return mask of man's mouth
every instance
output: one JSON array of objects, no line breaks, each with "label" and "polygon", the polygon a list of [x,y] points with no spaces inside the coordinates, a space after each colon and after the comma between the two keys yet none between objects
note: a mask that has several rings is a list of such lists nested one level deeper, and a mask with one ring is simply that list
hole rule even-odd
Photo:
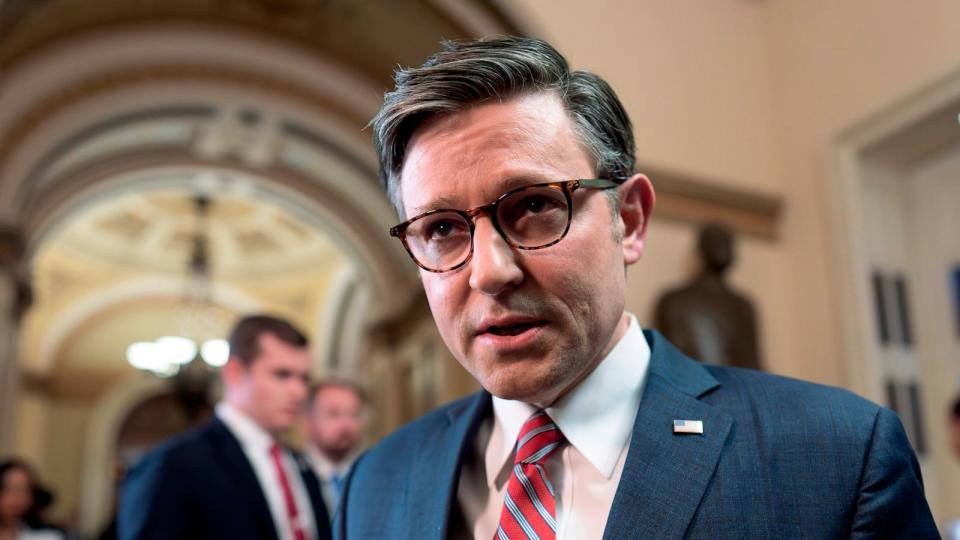
[{"label": "man's mouth", "polygon": [[487,332],[499,336],[513,336],[518,335],[533,327],[539,325],[532,323],[517,323],[500,326],[492,326],[487,329]]},{"label": "man's mouth", "polygon": [[504,320],[498,321],[482,326],[482,334],[489,334],[497,336],[516,336],[535,328],[544,326],[547,321],[532,319],[514,319],[510,320]]}]

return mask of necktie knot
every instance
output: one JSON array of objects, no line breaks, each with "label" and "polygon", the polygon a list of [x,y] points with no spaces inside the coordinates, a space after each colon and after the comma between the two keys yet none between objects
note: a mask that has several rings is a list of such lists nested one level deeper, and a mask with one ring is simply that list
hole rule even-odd
[{"label": "necktie knot", "polygon": [[530,417],[523,425],[518,437],[515,461],[516,464],[542,464],[563,442],[564,437],[554,422],[543,410],[539,410]]}]

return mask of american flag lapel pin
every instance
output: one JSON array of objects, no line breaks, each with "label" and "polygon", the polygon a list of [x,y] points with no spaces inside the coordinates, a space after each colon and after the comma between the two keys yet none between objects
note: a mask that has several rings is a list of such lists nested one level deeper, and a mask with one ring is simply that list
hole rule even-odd
[{"label": "american flag lapel pin", "polygon": [[700,420],[691,420],[675,419],[673,422],[673,432],[676,434],[694,434],[703,435],[703,422]]}]

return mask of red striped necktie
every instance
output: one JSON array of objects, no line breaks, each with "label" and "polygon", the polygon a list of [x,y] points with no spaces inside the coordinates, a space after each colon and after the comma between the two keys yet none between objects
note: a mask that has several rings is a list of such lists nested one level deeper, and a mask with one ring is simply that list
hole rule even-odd
[{"label": "red striped necktie", "polygon": [[547,414],[541,410],[532,415],[523,425],[518,437],[515,462],[508,484],[498,529],[493,540],[555,540],[557,527],[555,493],[543,465],[549,457],[563,442],[563,435]]},{"label": "red striped necktie", "polygon": [[[290,484],[282,462],[282,451],[278,443],[274,443],[269,450],[280,485],[283,496],[288,519],[293,534],[294,540],[307,540],[307,534],[301,526],[299,514]],[[278,532],[278,536],[283,539],[283,535]]]}]

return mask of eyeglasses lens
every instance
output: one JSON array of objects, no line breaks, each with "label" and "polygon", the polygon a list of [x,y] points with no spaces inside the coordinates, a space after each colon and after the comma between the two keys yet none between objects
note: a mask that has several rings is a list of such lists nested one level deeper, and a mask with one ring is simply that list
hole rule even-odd
[{"label": "eyeglasses lens", "polygon": [[[499,201],[496,210],[496,220],[501,231],[510,243],[521,248],[534,249],[554,243],[562,237],[568,225],[569,207],[567,196],[561,187],[545,186],[534,186],[513,192]],[[455,212],[439,212],[428,215],[409,224],[406,230],[406,240],[408,248],[419,263],[430,269],[441,271],[453,268],[464,262],[470,256],[472,240],[469,221],[462,215]]]}]

